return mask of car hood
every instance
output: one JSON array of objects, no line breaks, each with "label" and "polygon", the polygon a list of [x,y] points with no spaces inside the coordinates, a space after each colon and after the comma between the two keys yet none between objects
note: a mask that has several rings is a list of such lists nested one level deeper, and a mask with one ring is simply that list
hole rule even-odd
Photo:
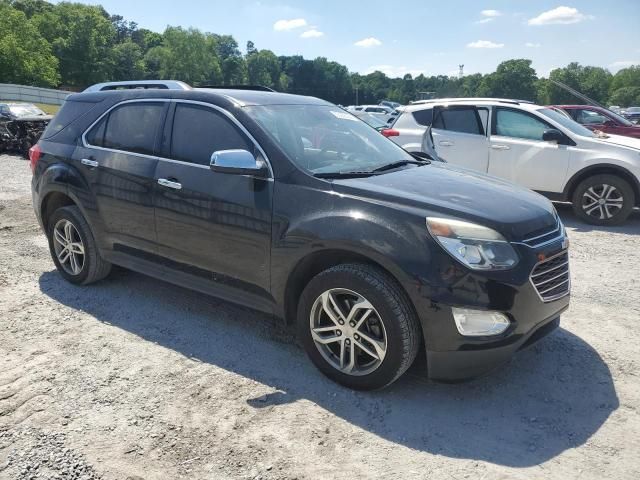
[{"label": "car hood", "polygon": [[503,180],[466,169],[438,163],[428,165],[403,169],[379,175],[361,178],[334,180],[335,193],[365,197],[369,199],[419,210],[420,214],[436,216],[440,215],[454,217],[475,222],[497,230],[510,240],[521,240],[528,237],[531,233],[553,228],[557,222],[557,215],[550,201],[537,193]]},{"label": "car hood", "polygon": [[640,150],[640,139],[632,137],[611,134],[607,134],[607,138],[599,138],[597,137],[593,139],[601,144],[610,145],[612,144],[629,148],[632,148],[636,150]]}]

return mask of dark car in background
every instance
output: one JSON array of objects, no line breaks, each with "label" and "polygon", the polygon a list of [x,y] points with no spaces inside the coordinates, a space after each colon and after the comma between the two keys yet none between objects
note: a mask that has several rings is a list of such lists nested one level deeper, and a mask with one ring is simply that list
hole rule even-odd
[{"label": "dark car in background", "polygon": [[605,133],[626,136],[636,138],[640,138],[640,126],[633,123],[625,117],[610,110],[600,107],[588,105],[556,105],[555,108],[561,109],[570,115],[575,121],[592,130],[598,130]]},{"label": "dark car in background", "polygon": [[31,151],[33,205],[60,276],[72,283],[86,285],[106,277],[115,264],[277,316],[295,328],[311,360],[328,377],[351,388],[370,389],[387,386],[405,372],[421,349],[426,352],[428,376],[435,379],[456,380],[478,376],[506,362],[514,353],[553,330],[569,303],[570,281],[566,232],[553,206],[546,198],[505,181],[413,156],[347,112],[320,99],[279,93],[226,89],[146,90],[72,94]]},{"label": "dark car in background", "polygon": [[622,110],[621,113],[624,117],[636,124],[640,123],[640,107],[629,107]]}]

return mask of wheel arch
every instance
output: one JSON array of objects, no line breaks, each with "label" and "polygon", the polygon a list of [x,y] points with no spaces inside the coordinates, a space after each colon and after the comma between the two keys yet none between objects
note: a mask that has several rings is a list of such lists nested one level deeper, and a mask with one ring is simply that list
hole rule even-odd
[{"label": "wheel arch", "polygon": [[48,223],[51,216],[57,209],[67,206],[78,206],[78,203],[69,196],[67,192],[56,190],[54,190],[47,193],[42,200],[40,207],[40,214],[45,232],[47,232],[49,227]]},{"label": "wheel arch", "polygon": [[396,283],[399,289],[405,296],[414,314],[419,318],[409,294],[396,274],[389,268],[369,256],[359,253],[338,248],[329,248],[309,253],[298,261],[288,276],[284,292],[283,312],[285,323],[292,326],[295,322],[300,295],[311,279],[324,270],[340,264],[355,263],[369,265],[380,270]]},{"label": "wheel arch", "polygon": [[605,174],[616,175],[628,182],[634,191],[636,205],[640,205],[640,183],[636,177],[631,172],[625,168],[617,165],[609,164],[599,164],[587,167],[575,173],[567,183],[564,192],[564,197],[569,201],[571,201],[576,188],[582,181],[591,176]]}]

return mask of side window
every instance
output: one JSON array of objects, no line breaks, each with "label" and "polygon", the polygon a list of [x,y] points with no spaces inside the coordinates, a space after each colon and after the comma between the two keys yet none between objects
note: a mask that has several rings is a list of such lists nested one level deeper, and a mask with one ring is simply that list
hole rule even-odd
[{"label": "side window", "polygon": [[427,109],[414,111],[412,114],[415,120],[419,125],[426,126],[431,126],[433,119],[433,111],[432,107]]},{"label": "side window", "polygon": [[481,125],[479,116],[475,107],[457,107],[455,108],[448,108],[439,110],[433,122],[433,128],[470,134],[484,135],[484,130]]},{"label": "side window", "polygon": [[580,123],[584,125],[600,125],[604,124],[607,120],[605,116],[598,113],[590,110],[581,109],[577,111],[576,120]]},{"label": "side window", "polygon": [[93,127],[86,137],[87,141],[90,145],[136,153],[153,155],[156,134],[163,119],[164,104],[160,102],[137,103],[125,104],[114,109],[97,124]]},{"label": "side window", "polygon": [[216,151],[234,149],[241,149],[253,151],[251,144],[229,119],[222,114],[209,108],[203,106],[183,104],[176,104],[171,141],[171,158],[196,164],[209,165],[211,156]]},{"label": "side window", "polygon": [[503,136],[533,140],[542,140],[543,132],[551,127],[545,123],[531,115],[523,112],[499,108],[495,111],[495,121],[493,134]]}]

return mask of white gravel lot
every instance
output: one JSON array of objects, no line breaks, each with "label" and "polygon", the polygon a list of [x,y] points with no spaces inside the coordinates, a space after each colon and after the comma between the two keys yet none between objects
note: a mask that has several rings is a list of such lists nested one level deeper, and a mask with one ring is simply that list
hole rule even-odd
[{"label": "white gravel lot", "polygon": [[403,379],[381,393],[355,393],[331,383],[315,370],[289,334],[266,316],[119,268],[105,281],[89,287],[73,287],[57,275],[32,210],[28,161],[0,155],[0,473],[1,479],[331,479],[336,478],[435,479],[640,479],[640,280],[640,213],[621,228],[595,228],[577,222],[568,207],[559,208],[570,233],[573,291],[571,308],[562,318],[561,328],[528,350],[519,353],[509,365],[482,379],[457,385],[434,384],[421,377],[422,360]]}]

